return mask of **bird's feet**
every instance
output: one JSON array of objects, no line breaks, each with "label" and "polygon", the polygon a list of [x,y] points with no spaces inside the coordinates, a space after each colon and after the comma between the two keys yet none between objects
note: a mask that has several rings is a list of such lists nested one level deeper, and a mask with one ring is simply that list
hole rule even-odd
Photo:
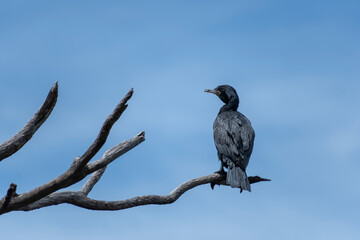
[{"label": "bird's feet", "polygon": [[[219,170],[213,173],[217,173],[223,176],[226,176],[226,172],[224,170],[222,166],[220,169],[221,170]],[[211,183],[210,184],[212,190],[213,190],[215,185],[217,184],[213,182]]]},{"label": "bird's feet", "polygon": [[221,169],[213,173],[217,173],[221,175],[226,175],[226,173],[222,167]]}]

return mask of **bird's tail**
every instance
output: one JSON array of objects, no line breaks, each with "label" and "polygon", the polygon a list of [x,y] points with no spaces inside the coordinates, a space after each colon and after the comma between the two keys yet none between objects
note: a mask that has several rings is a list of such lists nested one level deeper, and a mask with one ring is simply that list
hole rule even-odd
[{"label": "bird's tail", "polygon": [[233,188],[241,188],[242,190],[246,190],[250,192],[251,192],[251,189],[250,184],[248,180],[246,172],[244,171],[239,167],[232,163],[232,164],[229,165],[227,175],[226,182]]}]

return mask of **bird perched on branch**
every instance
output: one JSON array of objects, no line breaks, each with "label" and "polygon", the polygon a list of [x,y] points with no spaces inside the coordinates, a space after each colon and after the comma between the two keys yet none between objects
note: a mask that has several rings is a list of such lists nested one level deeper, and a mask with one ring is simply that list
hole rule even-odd
[{"label": "bird perched on branch", "polygon": [[244,115],[237,111],[239,103],[239,98],[234,88],[228,85],[221,85],[212,90],[206,88],[205,92],[216,94],[225,104],[221,108],[213,124],[214,138],[215,145],[218,152],[218,157],[221,162],[221,166],[218,173],[225,174],[224,167],[228,168],[226,179],[226,183],[235,188],[240,188],[241,193],[244,190],[251,191],[250,184],[246,174],[246,170],[253,148],[255,133],[251,125],[251,123]]}]

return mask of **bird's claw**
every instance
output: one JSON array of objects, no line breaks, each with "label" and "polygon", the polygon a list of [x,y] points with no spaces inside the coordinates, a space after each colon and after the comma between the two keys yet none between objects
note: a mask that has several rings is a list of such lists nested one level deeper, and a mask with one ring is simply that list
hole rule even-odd
[{"label": "bird's claw", "polygon": [[219,170],[213,173],[217,173],[221,175],[226,175],[226,172],[222,169],[220,170]]}]

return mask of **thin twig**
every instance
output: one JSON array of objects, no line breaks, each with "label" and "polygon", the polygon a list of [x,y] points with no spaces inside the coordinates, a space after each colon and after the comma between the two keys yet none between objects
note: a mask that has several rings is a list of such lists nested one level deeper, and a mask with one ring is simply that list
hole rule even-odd
[{"label": "thin twig", "polygon": [[87,150],[80,158],[78,162],[76,164],[76,171],[81,171],[81,170],[92,158],[101,148],[105,143],[112,127],[115,122],[119,119],[122,114],[126,109],[128,105],[126,104],[128,100],[132,97],[133,93],[133,89],[130,89],[130,90],[120,102],[113,111],[108,117],[103,124],[103,125],[97,137],[90,147]]},{"label": "thin twig", "polygon": [[92,174],[88,180],[82,187],[80,191],[81,192],[85,195],[87,196],[89,193],[93,188],[98,181],[99,181],[106,169],[106,167],[104,167],[96,171]]},{"label": "thin twig", "polygon": [[111,148],[105,152],[101,159],[95,161],[88,164],[86,167],[87,174],[94,172],[106,166],[113,161],[128,151],[134,148],[142,142],[145,141],[145,134],[144,130],[129,140],[124,141],[121,143]]}]

